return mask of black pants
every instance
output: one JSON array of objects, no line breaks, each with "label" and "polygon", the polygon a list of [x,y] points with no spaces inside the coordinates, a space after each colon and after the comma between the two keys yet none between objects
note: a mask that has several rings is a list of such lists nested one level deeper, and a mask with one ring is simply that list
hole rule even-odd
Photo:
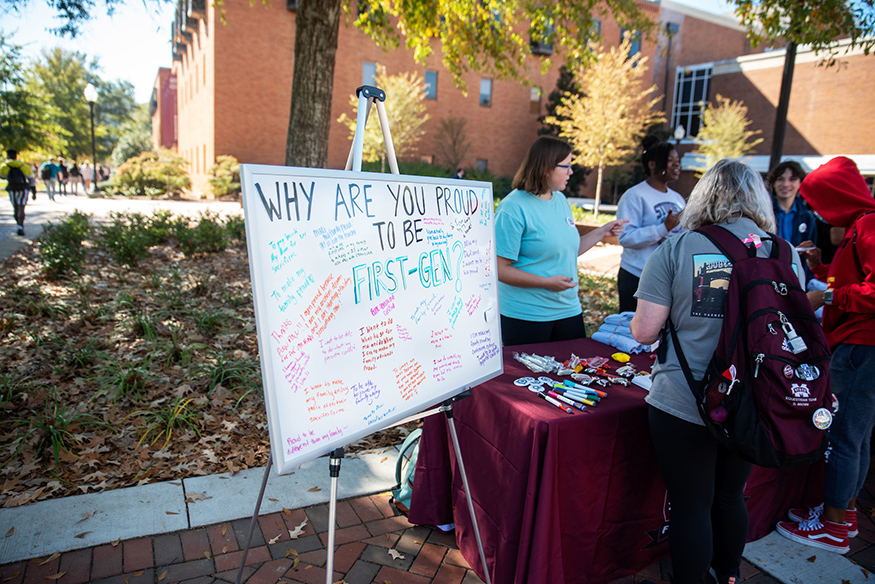
[{"label": "black pants", "polygon": [[670,501],[670,543],[673,573],[673,584],[704,584],[710,566],[720,575],[735,575],[738,571],[748,531],[748,516],[743,497],[744,487],[753,465],[731,453],[716,442],[705,427],[687,422],[651,406],[649,410],[650,431]]},{"label": "black pants", "polygon": [[587,337],[582,314],[577,316],[558,320],[541,322],[521,320],[501,315],[501,323],[502,341],[504,346],[571,340]]},{"label": "black pants", "polygon": [[29,193],[28,190],[21,191],[9,192],[10,201],[13,206],[13,216],[18,226],[23,228],[25,220],[25,209]]},{"label": "black pants", "polygon": [[621,267],[618,272],[617,285],[619,296],[619,311],[622,312],[630,311],[635,312],[637,308],[637,300],[634,295],[638,288],[640,278],[636,276]]}]

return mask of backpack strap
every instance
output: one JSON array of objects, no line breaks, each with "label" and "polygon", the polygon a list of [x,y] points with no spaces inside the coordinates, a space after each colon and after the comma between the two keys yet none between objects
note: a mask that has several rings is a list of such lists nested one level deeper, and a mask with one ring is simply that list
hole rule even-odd
[{"label": "backpack strap", "polygon": [[668,317],[668,326],[672,340],[673,345],[680,365],[692,393],[697,404],[698,404],[701,398],[695,389],[702,383],[696,381],[689,366],[679,340],[676,329],[670,316]]},{"label": "backpack strap", "polygon": [[[724,227],[716,225],[704,225],[694,230],[706,236],[732,263],[745,259],[756,257],[756,248],[749,246],[744,243],[730,231]],[[773,234],[768,234],[761,239],[772,241],[769,257],[773,259],[777,259],[787,263],[793,263],[790,244]],[[782,241],[787,244],[781,246]]]},{"label": "backpack strap", "polygon": [[417,427],[407,435],[400,448],[395,471],[396,485],[395,489],[400,488],[402,481],[401,479],[402,469],[404,465],[404,457],[408,450],[414,447],[418,442],[422,433],[422,427]]}]

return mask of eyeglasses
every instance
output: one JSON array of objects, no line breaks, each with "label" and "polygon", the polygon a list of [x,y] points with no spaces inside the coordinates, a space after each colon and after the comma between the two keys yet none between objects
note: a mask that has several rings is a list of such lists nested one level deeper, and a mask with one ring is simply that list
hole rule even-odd
[{"label": "eyeglasses", "polygon": [[565,169],[568,172],[572,172],[572,165],[558,164],[557,164],[554,166]]}]

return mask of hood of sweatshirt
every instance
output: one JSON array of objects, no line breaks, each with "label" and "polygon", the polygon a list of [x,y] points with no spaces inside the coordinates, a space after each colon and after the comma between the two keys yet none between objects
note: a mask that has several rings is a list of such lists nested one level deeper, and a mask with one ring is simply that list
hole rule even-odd
[{"label": "hood of sweatshirt", "polygon": [[800,193],[812,209],[825,221],[835,227],[850,227],[862,213],[875,211],[875,201],[855,163],[847,157],[836,157],[807,175],[801,184]]}]

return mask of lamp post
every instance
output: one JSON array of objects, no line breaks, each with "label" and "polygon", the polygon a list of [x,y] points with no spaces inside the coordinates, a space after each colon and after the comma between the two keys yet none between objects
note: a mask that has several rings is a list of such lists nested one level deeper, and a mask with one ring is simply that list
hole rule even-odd
[{"label": "lamp post", "polygon": [[90,83],[88,83],[84,91],[84,95],[89,104],[90,108],[91,137],[92,155],[92,172],[94,184],[94,193],[99,192],[97,167],[96,164],[96,149],[95,140],[94,117],[94,107],[98,97],[98,93],[95,87]]}]

